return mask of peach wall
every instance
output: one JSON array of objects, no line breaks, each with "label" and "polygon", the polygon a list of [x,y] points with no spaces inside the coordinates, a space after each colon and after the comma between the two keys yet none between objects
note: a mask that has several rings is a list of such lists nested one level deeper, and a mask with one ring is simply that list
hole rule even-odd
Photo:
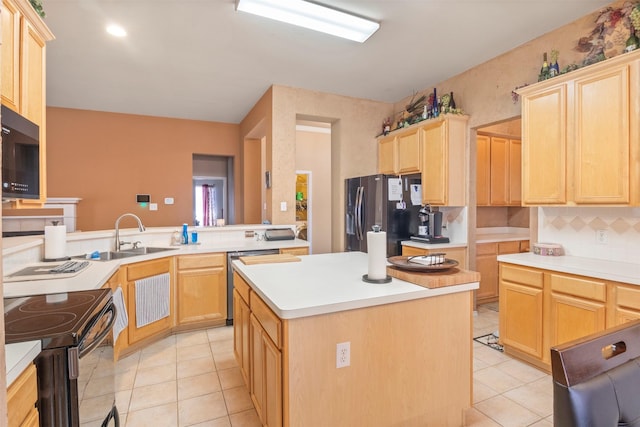
[{"label": "peach wall", "polygon": [[[82,197],[78,209],[77,227],[80,231],[112,229],[118,216],[128,211],[137,214],[146,226],[166,226],[193,223],[192,154],[205,154],[236,157],[236,169],[239,156],[239,125],[199,121],[48,107],[47,112],[47,180],[49,197]],[[153,211],[135,204],[135,194],[150,194],[152,202],[158,203],[158,211]],[[164,197],[174,197],[175,205],[164,205]],[[236,184],[236,200],[240,200],[240,186]],[[136,225],[123,222],[122,226],[128,228]]]},{"label": "peach wall", "polygon": [[[374,173],[377,167],[377,148],[375,137],[381,131],[381,117],[385,117],[391,113],[391,104],[283,86],[273,86],[270,91],[262,98],[241,124],[241,134],[244,138],[256,136],[248,133],[254,128],[251,124],[265,120],[270,121],[272,132],[266,135],[267,141],[267,168],[271,170],[273,185],[267,193],[268,218],[275,224],[295,224],[295,159],[296,123],[298,119],[327,122],[332,124],[331,151],[331,165],[332,211],[331,215],[332,243],[332,251],[342,251],[344,247],[344,219],[342,213],[344,194],[344,178]],[[287,211],[280,211],[280,204],[283,200],[288,206]],[[264,111],[264,106],[271,106],[272,112]]]}]

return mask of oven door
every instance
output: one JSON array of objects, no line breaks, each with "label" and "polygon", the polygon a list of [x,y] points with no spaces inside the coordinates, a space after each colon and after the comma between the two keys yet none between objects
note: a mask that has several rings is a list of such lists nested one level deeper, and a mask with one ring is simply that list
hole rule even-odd
[{"label": "oven door", "polygon": [[[73,366],[72,357],[77,362],[78,370],[75,376],[77,397],[70,399],[72,403],[78,402],[78,410],[73,412],[79,413],[79,425],[100,427],[113,426],[117,427],[120,425],[117,409],[115,405],[115,365],[112,345],[105,340],[111,334],[116,317],[116,309],[111,299],[108,305],[94,317],[80,338],[77,348],[77,355],[70,355],[70,366]],[[75,377],[72,371],[70,377]]]},{"label": "oven door", "polygon": [[41,352],[35,360],[38,374],[38,401],[41,427],[52,427],[67,426],[71,427],[88,426],[104,427],[109,426],[119,427],[118,413],[115,404],[115,385],[113,349],[110,345],[103,345],[114,324],[116,313],[112,300],[109,301],[87,324],[79,338],[77,346],[46,349]]}]

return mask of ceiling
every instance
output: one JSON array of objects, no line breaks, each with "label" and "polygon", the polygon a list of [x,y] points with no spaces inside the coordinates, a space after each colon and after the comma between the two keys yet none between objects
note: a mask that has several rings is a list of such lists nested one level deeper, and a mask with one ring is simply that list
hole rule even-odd
[{"label": "ceiling", "polygon": [[[610,2],[602,0],[321,0],[324,4],[379,21],[382,26],[364,45],[236,11],[234,0],[44,0],[45,21],[56,37],[47,47],[47,105],[53,106],[177,118],[239,123],[269,87],[276,84],[387,102],[395,102],[462,72],[541,35],[597,10]],[[124,26],[129,35],[123,39],[113,38],[104,29],[112,21]]]}]

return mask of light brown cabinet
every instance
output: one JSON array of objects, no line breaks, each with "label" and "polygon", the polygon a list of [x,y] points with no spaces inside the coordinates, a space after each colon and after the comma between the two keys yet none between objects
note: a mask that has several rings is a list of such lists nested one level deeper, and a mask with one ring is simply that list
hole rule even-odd
[{"label": "light brown cabinet", "polygon": [[250,390],[250,374],[251,370],[250,349],[250,318],[249,295],[251,291],[249,286],[234,270],[234,287],[233,296],[234,318],[233,326],[234,328],[234,354],[239,366],[245,384]]},{"label": "light brown cabinet", "polygon": [[283,426],[282,356],[283,352],[282,322],[269,308],[240,275],[234,271],[234,354],[239,365],[242,377],[249,389],[250,395],[259,418],[263,426]]},{"label": "light brown cabinet", "polygon": [[39,417],[38,410],[36,406],[37,398],[37,382],[36,369],[34,364],[29,364],[26,368],[7,389],[7,415],[9,427],[37,427],[39,424]]},{"label": "light brown cabinet", "polygon": [[200,323],[204,326],[210,326],[221,325],[225,323],[227,315],[226,303],[227,299],[226,278],[227,271],[226,260],[226,253],[210,253],[206,254],[177,256],[177,263],[176,300],[177,301],[176,320],[178,326],[189,324]]},{"label": "light brown cabinet", "polygon": [[[170,257],[130,264],[123,267],[125,276],[125,281],[127,289],[127,307],[129,323],[128,326],[128,344],[129,346],[148,338],[170,332],[173,325],[173,313],[172,309],[173,305],[173,258]],[[170,281],[169,302],[170,315],[140,327],[137,327],[136,294],[136,281],[147,278],[163,274],[168,272]]]},{"label": "light brown cabinet", "polygon": [[522,192],[524,205],[640,205],[640,166],[637,161],[640,156],[640,148],[636,142],[640,139],[639,129],[640,123],[640,52],[633,52],[628,55],[621,55],[552,79],[522,88],[519,92],[522,96],[522,148],[523,170]]},{"label": "light brown cabinet", "polygon": [[477,135],[477,178],[476,182],[477,206],[521,206],[521,140],[485,135]]},{"label": "light brown cabinet", "polygon": [[426,121],[422,127],[424,131],[422,149],[422,203],[437,206],[466,206],[466,184],[467,180],[466,167],[467,154],[466,150],[467,128],[468,116],[444,115],[434,119]]},{"label": "light brown cabinet", "polygon": [[525,252],[529,250],[529,240],[523,240],[521,241],[509,241],[480,243],[476,245],[476,271],[481,273],[480,287],[476,292],[476,303],[479,304],[491,302],[498,300],[499,294],[498,278],[499,274],[499,268],[497,258],[498,255]]},{"label": "light brown cabinet", "polygon": [[612,283],[612,295],[613,299],[611,305],[611,313],[606,324],[613,326],[619,325],[634,320],[640,319],[640,287],[636,286],[618,283]]},{"label": "light brown cabinet", "polygon": [[415,173],[421,172],[421,165],[422,127],[416,126],[401,130],[396,131],[392,134],[378,139],[378,158],[379,162],[378,173],[393,175]]},{"label": "light brown cabinet", "polygon": [[302,255],[309,255],[309,248],[307,247],[295,247],[291,248],[281,248],[279,251],[280,254]]},{"label": "light brown cabinet", "polygon": [[459,264],[460,268],[466,268],[466,254],[467,250],[466,247],[456,247],[436,249],[419,248],[410,246],[402,245],[402,255],[405,256],[427,255],[435,253],[445,253],[445,258],[457,261]]},{"label": "light brown cabinet", "polygon": [[500,285],[499,318],[500,341],[505,347],[513,349],[517,354],[532,357],[535,361],[544,359],[543,331],[544,327],[543,318],[543,273],[538,270],[517,266],[500,264]]},{"label": "light brown cabinet", "polygon": [[549,345],[553,346],[567,342],[605,329],[606,282],[599,280],[556,273],[548,273],[548,280],[550,291]]},{"label": "light brown cabinet", "polygon": [[55,38],[44,22],[36,13],[28,0],[2,0],[1,17],[2,21],[1,72],[1,86],[0,91],[2,104],[22,115],[39,126],[40,154],[40,187],[41,195],[39,200],[21,200],[14,203],[16,207],[41,206],[46,200],[46,120],[45,116],[46,106],[46,76],[45,72],[46,50],[46,42]]},{"label": "light brown cabinet", "polygon": [[550,348],[603,330],[626,322],[640,318],[640,290],[637,286],[588,277],[500,262],[500,339],[507,353],[548,371],[550,370]]}]

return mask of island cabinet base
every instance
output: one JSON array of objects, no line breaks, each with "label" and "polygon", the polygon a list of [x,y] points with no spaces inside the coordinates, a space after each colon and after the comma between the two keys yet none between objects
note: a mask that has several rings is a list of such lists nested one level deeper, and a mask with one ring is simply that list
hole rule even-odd
[{"label": "island cabinet base", "polygon": [[[283,423],[285,427],[303,426],[307,427],[348,426],[388,427],[394,425],[406,427],[443,426],[463,426],[465,410],[472,406],[472,291],[467,291],[414,300],[283,321]],[[336,369],[336,344],[350,342],[350,366]]]}]

